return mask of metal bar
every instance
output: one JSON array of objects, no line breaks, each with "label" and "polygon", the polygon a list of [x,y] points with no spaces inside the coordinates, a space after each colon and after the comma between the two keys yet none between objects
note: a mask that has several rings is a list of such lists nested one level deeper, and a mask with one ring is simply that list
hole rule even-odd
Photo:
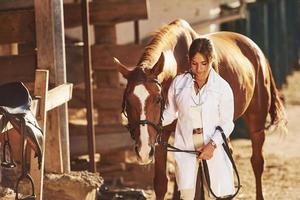
[{"label": "metal bar", "polygon": [[224,16],[224,17],[222,16],[214,19],[204,20],[199,22],[193,23],[192,22],[192,26],[194,29],[198,29],[201,28],[206,27],[212,24],[219,24],[228,22],[233,21],[240,19],[246,18],[244,14],[234,14],[229,16]]},{"label": "metal bar", "polygon": [[[64,25],[63,4],[63,0],[52,0],[52,5],[54,21],[53,25],[55,34],[54,40],[55,44],[54,54],[55,60],[55,84],[56,86],[67,83],[66,73],[67,75],[66,66],[65,45],[65,36]],[[60,131],[60,138],[61,140],[59,145],[61,146],[61,155],[63,171],[64,173],[68,173],[71,171],[70,156],[69,132],[69,128],[68,111],[67,100],[65,103],[58,107],[58,111],[57,113],[59,122],[58,124]],[[46,163],[46,171],[47,170],[48,160]],[[51,162],[50,158],[48,162]]]},{"label": "metal bar", "polygon": [[139,27],[139,22],[140,21],[136,20],[134,22],[134,30],[135,44],[139,44],[140,40]]},{"label": "metal bar", "polygon": [[88,169],[92,172],[96,172],[95,153],[95,130],[93,120],[93,96],[92,77],[91,56],[90,40],[89,35],[90,32],[89,27],[89,7],[88,0],[82,0],[82,10],[81,8],[82,14],[82,30],[84,46],[83,51],[84,58],[84,62],[85,84],[86,103],[87,111],[87,133],[88,141],[89,159],[90,169]]},{"label": "metal bar", "polygon": [[245,19],[246,17],[246,4],[245,0],[240,0],[240,6],[239,11],[237,14],[233,14],[226,16],[220,16],[214,19],[210,19],[197,22],[192,24],[192,26],[194,29],[198,29],[201,28],[206,27],[212,24],[220,24],[233,21],[240,19]]}]

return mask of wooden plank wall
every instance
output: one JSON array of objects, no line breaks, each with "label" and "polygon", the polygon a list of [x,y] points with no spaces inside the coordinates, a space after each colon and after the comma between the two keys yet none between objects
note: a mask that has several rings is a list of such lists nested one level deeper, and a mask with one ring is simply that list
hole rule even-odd
[{"label": "wooden plank wall", "polygon": [[[33,0],[13,0],[9,1],[0,1],[0,48],[0,67],[1,71],[0,78],[0,84],[1,84],[15,80],[18,80],[27,83],[34,82],[35,76],[35,71],[37,63],[36,61],[35,40],[35,22],[33,6]],[[16,46],[15,50],[10,52],[4,51],[3,48],[4,46],[8,47]],[[27,50],[19,48],[19,45],[27,46],[27,44],[30,44],[30,52],[27,47]],[[25,52],[28,50],[29,53]]]},{"label": "wooden plank wall", "polygon": [[0,14],[0,44],[19,43],[35,42],[35,27],[34,10],[32,9],[23,9],[25,10],[7,11],[1,11]]},{"label": "wooden plank wall", "polygon": [[[120,85],[119,78],[119,74],[116,67],[112,61],[112,57],[117,57],[125,64],[129,66],[134,66],[137,62],[141,54],[143,47],[139,45],[117,45],[116,30],[116,24],[124,22],[141,20],[148,18],[148,0],[95,0],[90,3],[90,19],[91,23],[94,27],[95,43],[92,47],[92,61],[94,82],[97,88],[95,91],[95,106],[98,111],[98,125],[97,130],[108,126],[115,127],[120,126],[114,130],[110,128],[111,132],[119,132],[121,124],[121,106],[123,89]],[[0,84],[10,81],[12,77],[20,81],[31,82],[34,80],[34,72],[38,65],[44,68],[50,67],[36,62],[50,63],[47,59],[43,61],[37,57],[36,44],[36,39],[43,36],[36,36],[36,23],[39,19],[35,19],[34,4],[35,0],[12,0],[0,2],[0,45],[9,45],[13,43],[17,44],[17,55],[11,55],[1,56],[1,49],[0,52],[0,68],[5,67],[0,76]],[[81,26],[81,20],[80,3],[70,3],[64,5],[64,23],[66,29]],[[75,108],[83,108],[85,104],[83,89],[76,89],[73,94],[74,96],[69,105]],[[54,78],[56,73],[53,69],[50,73],[50,87],[56,84]],[[46,28],[40,24],[40,30],[46,30]],[[79,131],[84,129],[74,129],[72,130]],[[44,48],[42,44],[39,48]],[[75,49],[81,47],[71,47]],[[81,134],[86,135],[83,131]],[[48,24],[51,25],[51,20]],[[40,38],[39,41],[44,41]],[[77,75],[82,77],[82,74]],[[101,134],[102,131],[97,131]],[[105,128],[102,130],[109,130]]]},{"label": "wooden plank wall", "polygon": [[[109,10],[104,15],[110,16],[108,13],[116,13],[105,20],[100,20],[94,23],[95,39],[95,44],[93,48],[93,67],[95,70],[95,81],[98,88],[109,88],[116,91],[120,88],[119,75],[115,65],[112,62],[112,57],[114,56],[118,57],[127,64],[134,66],[137,62],[142,49],[140,46],[136,45],[123,46],[117,45],[116,36],[116,24],[121,22],[144,19],[148,17],[147,7],[148,3],[147,0],[131,0],[129,1],[121,0],[108,6]],[[114,125],[121,123],[121,106],[117,106],[109,108],[104,106],[99,105],[98,109],[99,117],[98,121],[100,125],[105,125],[109,124]],[[116,105],[120,105],[122,101],[122,95],[118,95],[118,99],[111,99],[120,102]],[[108,101],[103,101],[104,104],[109,104]],[[98,4],[103,1],[98,0]],[[115,16],[117,12],[119,16]]]},{"label": "wooden plank wall", "polygon": [[[35,71],[36,65],[36,56],[34,55],[25,56],[11,55],[12,56],[0,56],[0,66],[1,70],[0,79],[0,84],[6,83],[11,81],[14,80],[20,80],[24,82],[34,82]],[[1,55],[1,51],[0,54]]]},{"label": "wooden plank wall", "polygon": [[[94,27],[95,43],[92,47],[92,64],[94,81],[96,88],[94,91],[94,105],[98,112],[98,124],[96,128],[97,151],[103,152],[105,148],[117,148],[120,143],[108,146],[103,143],[110,142],[109,137],[103,135],[120,134],[128,134],[121,124],[121,106],[124,88],[120,86],[119,73],[113,61],[112,57],[118,57],[122,62],[128,66],[135,66],[141,54],[144,47],[140,45],[131,44],[127,45],[118,45],[116,35],[116,23],[139,20],[148,18],[148,0],[118,0],[114,1],[104,0],[94,0],[90,5],[90,20]],[[70,127],[71,139],[71,149],[76,155],[86,149],[80,150],[82,147],[82,138],[86,133],[85,126],[72,124]],[[77,4],[68,4],[64,6],[65,16],[65,27],[75,27],[80,25],[80,6]],[[73,98],[68,105],[74,108],[81,108],[85,106],[85,102],[84,87],[74,89],[73,94]],[[104,140],[99,142],[98,140]]]},{"label": "wooden plank wall", "polygon": [[[35,27],[34,10],[27,7],[25,8],[12,9],[13,5],[5,1],[0,3],[0,48],[0,67],[1,71],[0,78],[0,84],[1,84],[15,80],[18,80],[27,83],[34,82],[36,65],[36,52],[34,51],[35,45]],[[32,53],[28,54],[19,50],[18,45],[20,44],[31,44],[31,52]],[[14,51],[4,51],[10,47],[15,47]],[[11,10],[4,10],[4,8],[9,9]]]},{"label": "wooden plank wall", "polygon": [[[99,24],[115,24],[123,22],[138,20],[143,19],[148,19],[147,4],[147,0],[118,0],[114,1],[104,0],[95,0],[90,3],[90,21],[92,25]],[[81,19],[80,4],[74,3],[70,4],[65,4],[64,7],[65,19],[65,23],[66,27],[73,27],[81,25]]]}]

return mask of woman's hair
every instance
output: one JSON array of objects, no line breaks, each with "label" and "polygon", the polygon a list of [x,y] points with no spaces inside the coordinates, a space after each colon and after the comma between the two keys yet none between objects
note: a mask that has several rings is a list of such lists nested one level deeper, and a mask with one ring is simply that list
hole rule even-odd
[{"label": "woman's hair", "polygon": [[216,57],[214,48],[211,40],[207,38],[198,38],[194,40],[193,41],[189,49],[189,58],[191,60],[197,54],[195,53],[199,53],[205,56],[206,57],[208,62],[210,63],[214,63],[216,61]]}]

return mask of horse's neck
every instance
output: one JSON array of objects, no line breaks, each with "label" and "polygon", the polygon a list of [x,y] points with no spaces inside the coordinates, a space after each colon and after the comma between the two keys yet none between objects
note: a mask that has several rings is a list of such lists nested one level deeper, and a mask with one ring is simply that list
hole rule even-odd
[{"label": "horse's neck", "polygon": [[[163,51],[165,59],[164,60],[164,64],[162,72],[157,76],[158,81],[162,83],[171,78],[171,79],[175,77],[177,73],[177,67],[178,69],[177,63],[172,50],[165,50]],[[157,61],[159,58],[159,56],[154,54],[150,58],[143,60],[141,63],[140,62],[138,67],[143,68],[150,71],[155,65]],[[149,74],[150,77],[153,75]]]},{"label": "horse's neck", "polygon": [[167,98],[168,91],[172,82],[174,78],[173,76],[172,78],[166,79],[162,82],[162,94],[164,98],[164,99],[168,99]]}]

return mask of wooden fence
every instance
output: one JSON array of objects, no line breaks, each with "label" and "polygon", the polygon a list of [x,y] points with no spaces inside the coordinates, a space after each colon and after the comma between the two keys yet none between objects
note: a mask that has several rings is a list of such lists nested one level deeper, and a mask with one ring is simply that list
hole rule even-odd
[{"label": "wooden fence", "polygon": [[[124,22],[136,22],[140,20],[148,18],[148,0],[118,0],[114,1],[106,0],[96,0],[90,3],[90,21],[94,29],[95,43],[92,47],[91,51],[94,87],[94,106],[98,115],[97,124],[95,128],[96,132],[96,151],[101,153],[131,145],[132,142],[127,131],[121,123],[121,111],[122,95],[125,87],[120,85],[119,74],[116,66],[113,62],[113,57],[117,57],[129,66],[133,66],[137,63],[138,59],[141,54],[143,47],[137,44],[117,45],[116,28],[116,24]],[[70,124],[70,144],[72,155],[83,154],[87,152],[86,126],[82,125]],[[64,5],[65,17],[65,28],[71,28],[81,26],[81,19],[80,4],[73,3]],[[75,87],[73,94],[73,98],[70,102],[69,107],[77,109],[85,107],[85,98],[84,87]],[[77,52],[82,59],[82,48],[68,43],[68,52]],[[74,80],[82,79],[83,75],[79,70],[77,75],[75,75]],[[67,66],[72,69],[72,58]]]},{"label": "wooden fence", "polygon": [[[270,63],[273,75],[277,85],[279,88],[284,84],[289,73],[296,69],[299,69],[300,31],[300,0],[266,0],[264,1],[258,1],[247,5],[248,14],[246,19],[243,19],[228,23],[222,24],[221,29],[240,33],[248,36],[261,48],[267,57]],[[236,137],[248,137],[246,126],[241,118],[236,124],[233,136]]]},{"label": "wooden fence", "polygon": [[299,60],[300,36],[300,0],[267,0],[265,1],[258,1],[254,3],[248,4],[248,16],[246,19],[224,24],[222,26],[222,30],[229,30],[242,33],[242,34],[246,35],[256,42],[257,45],[262,48],[263,51],[268,58],[271,66],[274,77],[278,87],[281,87],[285,81],[288,74],[294,69],[299,67],[298,58]]},{"label": "wooden fence", "polygon": [[[59,0],[13,0],[9,1],[0,1],[0,84],[13,81],[22,81],[31,88],[35,95],[40,95],[43,101],[42,105],[45,112],[41,117],[43,122],[48,122],[39,125],[45,129],[44,135],[48,134],[45,141],[45,171],[60,173],[70,171],[69,147],[68,142],[68,131],[67,108],[65,103],[72,97],[72,84],[67,84],[65,77],[66,73],[64,52],[62,18],[62,7]],[[31,172],[35,180],[36,186],[37,199],[42,199],[44,165],[41,170],[37,170],[35,166],[31,166]],[[48,93],[48,83],[51,90]],[[49,110],[46,119],[45,113]],[[48,81],[48,73],[49,75],[49,84]],[[54,107],[61,106],[58,108]]]}]

